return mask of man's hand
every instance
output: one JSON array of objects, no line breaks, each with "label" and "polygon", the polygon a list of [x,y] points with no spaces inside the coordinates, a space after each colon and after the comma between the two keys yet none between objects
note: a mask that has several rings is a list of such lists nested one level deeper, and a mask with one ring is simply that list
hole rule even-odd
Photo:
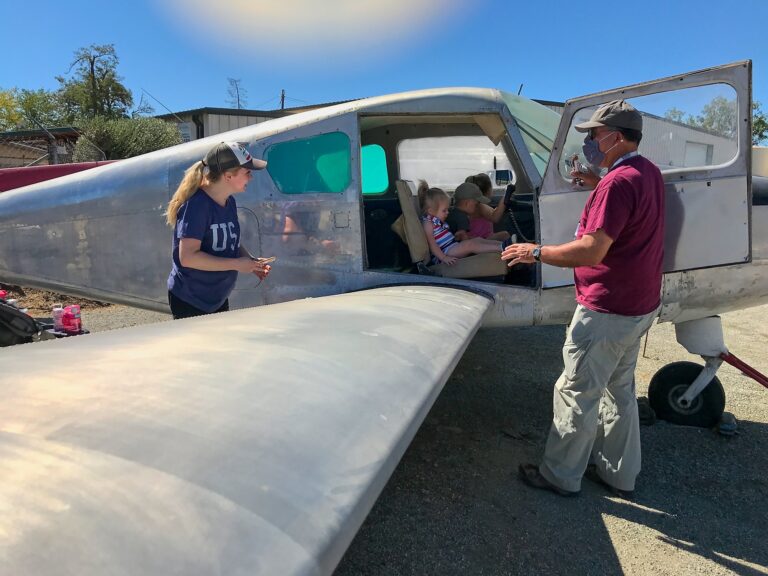
[{"label": "man's hand", "polygon": [[587,172],[582,172],[577,170],[573,170],[569,173],[572,179],[572,184],[591,189],[596,187],[600,180],[600,177],[588,169]]},{"label": "man's hand", "polygon": [[508,246],[501,254],[501,259],[509,262],[508,265],[510,267],[520,263],[534,263],[535,261],[532,252],[537,245],[530,243],[516,243]]}]

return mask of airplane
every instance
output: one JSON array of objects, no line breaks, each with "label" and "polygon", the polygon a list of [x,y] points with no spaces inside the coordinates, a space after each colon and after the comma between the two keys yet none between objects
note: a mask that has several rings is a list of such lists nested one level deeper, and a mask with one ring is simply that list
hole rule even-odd
[{"label": "airplane", "polygon": [[[751,173],[751,61],[742,61],[568,100],[561,114],[523,97],[492,89],[462,88],[420,90],[354,101],[280,118],[0,194],[0,277],[3,281],[165,312],[171,239],[162,214],[185,169],[221,140],[242,142],[268,165],[237,198],[243,243],[251,253],[278,258],[267,281],[240,276],[227,313],[0,350],[2,403],[0,410],[0,507],[0,556],[13,573],[97,574],[331,574],[478,327],[566,324],[575,308],[572,271],[545,265],[506,267],[495,254],[466,257],[453,266],[430,266],[415,206],[414,183],[420,179],[452,191],[469,174],[488,172],[512,175],[506,228],[518,238],[549,244],[571,240],[589,190],[571,184],[569,164],[584,138],[572,128],[606,101],[624,97],[645,115],[641,152],[662,167],[667,195],[664,284],[659,322],[674,322],[679,342],[706,364],[675,363],[662,368],[651,383],[650,402],[672,422],[707,426],[721,416],[726,396],[714,373],[723,361],[737,362],[724,345],[719,314],[768,302],[768,187]],[[733,115],[721,126],[704,126],[692,120],[710,102],[726,102]]]}]

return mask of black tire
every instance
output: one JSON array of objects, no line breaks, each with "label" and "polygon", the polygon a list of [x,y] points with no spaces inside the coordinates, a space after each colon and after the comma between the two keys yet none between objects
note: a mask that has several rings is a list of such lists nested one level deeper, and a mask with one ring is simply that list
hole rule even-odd
[{"label": "black tire", "polygon": [[675,424],[708,428],[715,426],[719,422],[725,407],[725,392],[719,379],[715,376],[694,400],[688,408],[684,408],[678,405],[676,401],[693,382],[702,370],[702,366],[693,362],[683,361],[669,364],[660,369],[653,377],[649,386],[649,401],[658,418],[662,419]]}]

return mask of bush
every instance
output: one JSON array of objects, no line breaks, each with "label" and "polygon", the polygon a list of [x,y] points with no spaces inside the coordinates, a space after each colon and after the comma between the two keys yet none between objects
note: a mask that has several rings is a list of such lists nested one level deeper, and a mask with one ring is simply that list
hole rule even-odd
[{"label": "bush", "polygon": [[77,162],[101,160],[105,159],[112,160],[129,158],[182,143],[182,139],[178,129],[174,123],[154,118],[135,118],[107,119],[102,117],[95,118],[79,122],[81,135],[76,144],[73,154],[73,160]]}]

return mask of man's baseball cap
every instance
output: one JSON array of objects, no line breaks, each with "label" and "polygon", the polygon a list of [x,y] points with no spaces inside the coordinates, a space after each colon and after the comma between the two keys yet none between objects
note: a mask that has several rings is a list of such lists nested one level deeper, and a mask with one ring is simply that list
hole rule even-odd
[{"label": "man's baseball cap", "polygon": [[267,166],[267,162],[259,159],[254,158],[242,143],[234,142],[221,142],[209,151],[202,162],[212,171],[218,173],[222,173],[233,168],[242,167],[251,170],[259,170],[263,169]]},{"label": "man's baseball cap", "polygon": [[604,126],[607,127],[631,129],[642,132],[642,115],[630,104],[623,100],[615,100],[600,106],[592,115],[589,121],[575,125],[576,130],[580,132],[586,132],[593,128]]},{"label": "man's baseball cap", "polygon": [[490,201],[487,197],[483,195],[479,187],[475,184],[469,182],[466,182],[459,184],[454,193],[454,197],[455,201],[466,200],[466,199],[473,200],[486,204],[490,203]]}]

